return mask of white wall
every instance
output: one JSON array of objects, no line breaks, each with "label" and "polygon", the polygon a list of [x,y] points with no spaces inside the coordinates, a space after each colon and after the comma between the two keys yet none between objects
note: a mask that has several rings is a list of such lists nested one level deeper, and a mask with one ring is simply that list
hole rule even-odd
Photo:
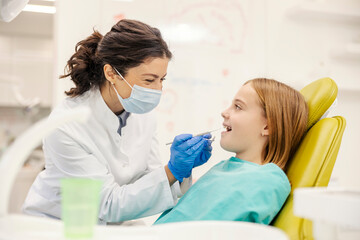
[{"label": "white wall", "polygon": [[[360,103],[359,65],[360,61],[359,49],[360,41],[360,8],[359,1],[353,0],[342,1],[338,0],[319,1],[253,0],[186,0],[121,1],[99,0],[62,0],[57,3],[55,35],[57,50],[57,75],[62,74],[66,62],[73,52],[76,43],[91,34],[93,27],[105,34],[117,20],[124,17],[143,21],[161,30],[174,55],[169,67],[162,100],[157,110],[159,117],[159,136],[164,164],[169,159],[169,149],[164,145],[176,135],[185,132],[196,133],[220,127],[222,122],[220,113],[230,102],[237,89],[248,79],[262,76],[274,78],[289,84],[299,89],[310,82],[322,77],[331,77],[339,84],[339,104],[335,113],[346,117],[348,125],[332,178],[333,183],[345,186],[360,186],[360,167],[356,150],[360,131],[358,124],[360,117],[358,104]],[[217,138],[213,145],[213,156],[206,166],[196,169],[194,175],[199,178],[211,165],[232,155],[222,150],[219,145],[220,134],[214,134]],[[63,97],[63,93],[70,85],[63,80],[55,80],[54,105]],[[353,48],[352,52],[347,52],[346,47]]]},{"label": "white wall", "polygon": [[73,85],[70,80],[63,79],[59,79],[59,76],[64,74],[64,70],[67,62],[74,51],[76,43],[82,40],[91,34],[93,28],[98,28],[101,22],[101,0],[77,0],[73,1],[69,0],[62,0],[60,1],[56,1],[56,9],[54,29],[54,43],[56,47],[55,64],[56,65],[53,82],[54,86],[53,97],[53,105],[55,105],[61,101],[65,97],[64,92],[70,89]]}]

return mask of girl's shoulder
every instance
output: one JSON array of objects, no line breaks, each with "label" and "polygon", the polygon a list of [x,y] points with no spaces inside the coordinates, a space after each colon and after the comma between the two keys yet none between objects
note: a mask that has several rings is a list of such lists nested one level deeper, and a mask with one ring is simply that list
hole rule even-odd
[{"label": "girl's shoulder", "polygon": [[261,169],[262,173],[257,176],[262,178],[262,180],[263,184],[270,188],[280,188],[284,189],[289,192],[290,192],[291,188],[291,185],[289,180],[286,174],[280,167],[273,163],[267,163],[269,164],[262,165]]}]

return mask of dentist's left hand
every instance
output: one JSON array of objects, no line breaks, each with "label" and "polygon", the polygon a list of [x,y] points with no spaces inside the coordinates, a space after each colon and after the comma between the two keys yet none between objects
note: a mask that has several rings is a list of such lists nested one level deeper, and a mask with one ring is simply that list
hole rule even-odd
[{"label": "dentist's left hand", "polygon": [[192,169],[195,164],[195,159],[200,155],[203,150],[204,144],[209,141],[201,136],[194,137],[190,134],[182,134],[177,136],[176,136],[170,149],[171,153],[169,162],[168,163],[168,167],[171,172],[176,179],[180,182],[182,182],[183,178],[187,178],[191,175]]},{"label": "dentist's left hand", "polygon": [[211,139],[211,134],[207,134],[202,136],[206,141],[204,144],[203,148],[201,152],[197,157],[194,162],[194,168],[199,166],[202,165],[208,161],[211,156],[212,152],[212,145],[211,147],[212,141],[208,140]]}]

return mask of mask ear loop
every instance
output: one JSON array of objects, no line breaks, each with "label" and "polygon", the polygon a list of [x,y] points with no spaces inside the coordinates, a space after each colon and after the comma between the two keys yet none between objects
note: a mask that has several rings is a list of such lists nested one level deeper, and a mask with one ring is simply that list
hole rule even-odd
[{"label": "mask ear loop", "polygon": [[[133,88],[127,81],[120,73],[114,66],[113,68],[117,73],[127,84],[132,90]],[[112,83],[113,85],[115,84],[113,83]]]},{"label": "mask ear loop", "polygon": [[115,87],[115,83],[111,83],[113,88],[117,94],[119,97],[120,95],[116,89]]}]

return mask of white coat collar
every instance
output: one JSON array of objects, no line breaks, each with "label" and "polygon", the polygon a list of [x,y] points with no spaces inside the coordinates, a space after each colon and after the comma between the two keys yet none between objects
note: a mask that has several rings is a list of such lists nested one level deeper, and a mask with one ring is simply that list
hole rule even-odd
[{"label": "white coat collar", "polygon": [[111,133],[116,133],[117,135],[117,131],[119,127],[119,121],[118,116],[113,113],[107,105],[104,100],[102,96],[99,88],[96,88],[89,90],[90,104],[94,117],[96,117],[98,121],[103,123],[102,125]]}]

